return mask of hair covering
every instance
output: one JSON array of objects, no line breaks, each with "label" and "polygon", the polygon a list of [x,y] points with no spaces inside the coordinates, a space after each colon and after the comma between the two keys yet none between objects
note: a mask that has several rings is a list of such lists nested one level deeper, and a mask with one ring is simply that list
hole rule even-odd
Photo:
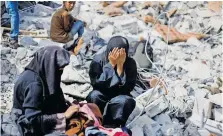
[{"label": "hair covering", "polygon": [[25,70],[30,70],[38,74],[41,78],[43,82],[44,86],[44,96],[49,95],[55,94],[58,92],[55,90],[61,90],[60,86],[61,76],[63,71],[59,69],[64,67],[69,64],[70,60],[70,56],[69,52],[64,49],[60,47],[54,46],[48,46],[43,48],[42,48],[35,53],[34,56],[33,60],[30,62],[28,66],[26,66]]},{"label": "hair covering", "polygon": [[[106,50],[103,52],[101,53],[103,54],[99,54],[95,56],[95,60],[99,60],[102,65],[103,65],[107,64],[109,60],[108,61],[108,56],[109,52],[110,52],[115,48],[120,48],[118,49],[124,48],[126,53],[126,58],[128,58],[129,45],[128,41],[125,37],[119,36],[115,36],[111,38],[108,43]],[[101,57],[102,56],[104,57]]]}]

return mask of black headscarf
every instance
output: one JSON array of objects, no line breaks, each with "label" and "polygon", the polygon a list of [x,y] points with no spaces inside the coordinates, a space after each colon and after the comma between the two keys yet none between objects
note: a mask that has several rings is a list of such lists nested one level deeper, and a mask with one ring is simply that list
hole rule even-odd
[{"label": "black headscarf", "polygon": [[69,52],[64,49],[60,47],[54,46],[49,46],[42,48],[35,53],[33,59],[25,69],[26,70],[30,70],[38,74],[42,80],[44,85],[44,94],[42,95],[46,96],[54,94],[58,94],[56,90],[61,90],[60,86],[61,76],[63,71],[58,69],[63,68],[70,63],[70,56]]},{"label": "black headscarf", "polygon": [[110,52],[115,48],[120,48],[118,49],[124,48],[126,53],[126,58],[128,58],[129,45],[128,41],[125,37],[119,36],[115,36],[111,38],[108,43],[106,51],[102,54],[100,54],[104,57],[100,57],[97,59],[101,58],[104,60],[101,60],[102,65],[104,65],[108,63],[108,56],[109,52]]}]

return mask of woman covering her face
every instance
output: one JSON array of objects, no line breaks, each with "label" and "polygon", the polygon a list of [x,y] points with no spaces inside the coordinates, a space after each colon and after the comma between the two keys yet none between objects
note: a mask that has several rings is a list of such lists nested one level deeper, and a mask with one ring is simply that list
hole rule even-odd
[{"label": "woman covering her face", "polygon": [[88,95],[87,100],[88,102],[97,104],[101,111],[104,115],[103,120],[103,125],[110,127],[117,127],[124,126],[129,116],[133,110],[135,106],[135,101],[130,97],[130,93],[134,87],[136,82],[137,70],[135,61],[132,58],[128,57],[129,44],[126,38],[120,36],[112,37],[108,43],[107,48],[103,53],[95,56],[91,64],[89,73],[92,85],[94,90]]}]

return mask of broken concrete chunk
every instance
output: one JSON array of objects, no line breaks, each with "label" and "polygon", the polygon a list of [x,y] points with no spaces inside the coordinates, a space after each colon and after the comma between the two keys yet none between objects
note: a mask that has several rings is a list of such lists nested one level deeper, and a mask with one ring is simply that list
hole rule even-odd
[{"label": "broken concrete chunk", "polygon": [[216,133],[214,134],[221,135],[222,133],[221,127],[222,128],[223,128],[223,124],[215,121],[213,120],[212,120],[205,118],[204,119],[205,122],[202,123],[200,120],[201,117],[199,115],[195,114],[194,114],[188,119],[197,126],[201,126],[199,125],[204,124],[204,128],[210,131],[211,132]]},{"label": "broken concrete chunk", "polygon": [[205,10],[199,10],[197,11],[197,15],[204,18],[211,17],[217,15],[217,13],[215,13],[207,9],[203,9]]},{"label": "broken concrete chunk", "polygon": [[204,64],[199,60],[193,60],[191,64],[190,62],[188,65],[188,76],[192,78],[193,79],[206,79],[210,77],[211,72],[209,67],[205,64]]},{"label": "broken concrete chunk", "polygon": [[200,98],[205,98],[209,92],[207,91],[209,90],[203,89],[196,89],[195,92],[195,97]]},{"label": "broken concrete chunk", "polygon": [[17,50],[17,53],[15,58],[19,60],[21,60],[25,58],[27,53],[27,49],[23,47],[19,47]]},{"label": "broken concrete chunk", "polygon": [[209,1],[208,4],[208,8],[213,11],[216,12],[221,12],[222,6],[222,1]]},{"label": "broken concrete chunk", "polygon": [[98,31],[99,36],[103,39],[107,40],[111,38],[114,31],[114,27],[111,25],[107,25],[106,27],[101,29],[101,30]]},{"label": "broken concrete chunk", "polygon": [[221,108],[215,108],[213,109],[212,110],[212,111],[214,115],[215,121],[222,122],[223,122],[223,109]]},{"label": "broken concrete chunk", "polygon": [[21,38],[20,43],[22,46],[27,47],[32,46],[36,46],[39,44],[37,42],[32,39],[34,38],[27,36],[25,36]]},{"label": "broken concrete chunk", "polygon": [[[148,90],[144,93],[140,95],[136,98],[136,102],[137,101],[143,105],[144,105],[148,104],[152,102],[160,97],[161,97],[163,91],[158,86],[153,92],[152,94],[152,92],[153,88]],[[149,98],[151,99],[149,100],[148,101]],[[151,98],[149,97],[151,96]]]},{"label": "broken concrete chunk", "polygon": [[207,130],[203,128],[199,128],[201,129],[198,129],[199,134],[202,136],[210,136],[211,133]]},{"label": "broken concrete chunk", "polygon": [[146,110],[146,115],[150,116],[148,117],[153,117],[160,113],[168,107],[168,103],[165,102],[167,101],[165,101],[163,96],[161,96],[161,97],[153,102],[147,106],[146,105],[145,112]]},{"label": "broken concrete chunk", "polygon": [[168,125],[172,124],[172,122],[169,116],[169,115],[163,113],[163,114],[158,115],[155,117],[155,121],[156,121],[161,125]]},{"label": "broken concrete chunk", "polygon": [[190,1],[186,3],[188,4],[187,5],[188,7],[193,9],[194,8],[198,5],[198,2],[194,1]]},{"label": "broken concrete chunk", "polygon": [[174,90],[175,94],[176,97],[187,96],[187,91],[183,86],[177,85]]},{"label": "broken concrete chunk", "polygon": [[209,118],[210,118],[211,114],[212,103],[211,103],[209,99],[204,98],[196,97],[194,104],[193,110],[193,114],[197,114],[201,116],[202,116],[203,113],[204,115],[204,117]]},{"label": "broken concrete chunk", "polygon": [[222,108],[223,106],[222,100],[223,98],[223,93],[217,93],[219,94],[211,95],[210,94],[209,99],[211,102],[221,106]]},{"label": "broken concrete chunk", "polygon": [[146,115],[145,114],[141,116],[131,124],[129,126],[130,129],[134,127],[135,126],[137,126],[141,128],[145,125],[147,125],[145,124],[157,126],[161,127],[156,123],[158,122],[156,122],[150,118]]},{"label": "broken concrete chunk", "polygon": [[217,32],[221,29],[222,23],[222,19],[215,17],[214,19],[214,17],[210,19],[209,25],[213,27],[216,32]]},{"label": "broken concrete chunk", "polygon": [[131,129],[132,132],[132,136],[144,136],[143,131],[144,130],[140,127],[136,126]]},{"label": "broken concrete chunk", "polygon": [[134,119],[138,116],[139,116],[143,109],[143,105],[137,101],[136,100],[136,105],[134,109],[130,115],[126,123],[127,124],[128,124]]}]

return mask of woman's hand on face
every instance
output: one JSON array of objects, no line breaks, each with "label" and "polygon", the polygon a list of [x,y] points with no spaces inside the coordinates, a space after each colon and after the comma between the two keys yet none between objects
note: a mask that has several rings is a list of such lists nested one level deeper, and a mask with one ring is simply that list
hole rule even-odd
[{"label": "woman's hand on face", "polygon": [[118,48],[114,48],[109,54],[108,56],[109,62],[112,66],[114,68],[117,64],[118,59],[119,55],[119,49]]},{"label": "woman's hand on face", "polygon": [[71,117],[72,115],[79,110],[80,106],[79,108],[79,105],[71,105],[66,111],[64,114],[66,119],[72,118]]},{"label": "woman's hand on face", "polygon": [[122,49],[119,49],[119,56],[117,62],[118,67],[121,66],[122,67],[126,59],[126,53],[124,48],[120,48]]}]

